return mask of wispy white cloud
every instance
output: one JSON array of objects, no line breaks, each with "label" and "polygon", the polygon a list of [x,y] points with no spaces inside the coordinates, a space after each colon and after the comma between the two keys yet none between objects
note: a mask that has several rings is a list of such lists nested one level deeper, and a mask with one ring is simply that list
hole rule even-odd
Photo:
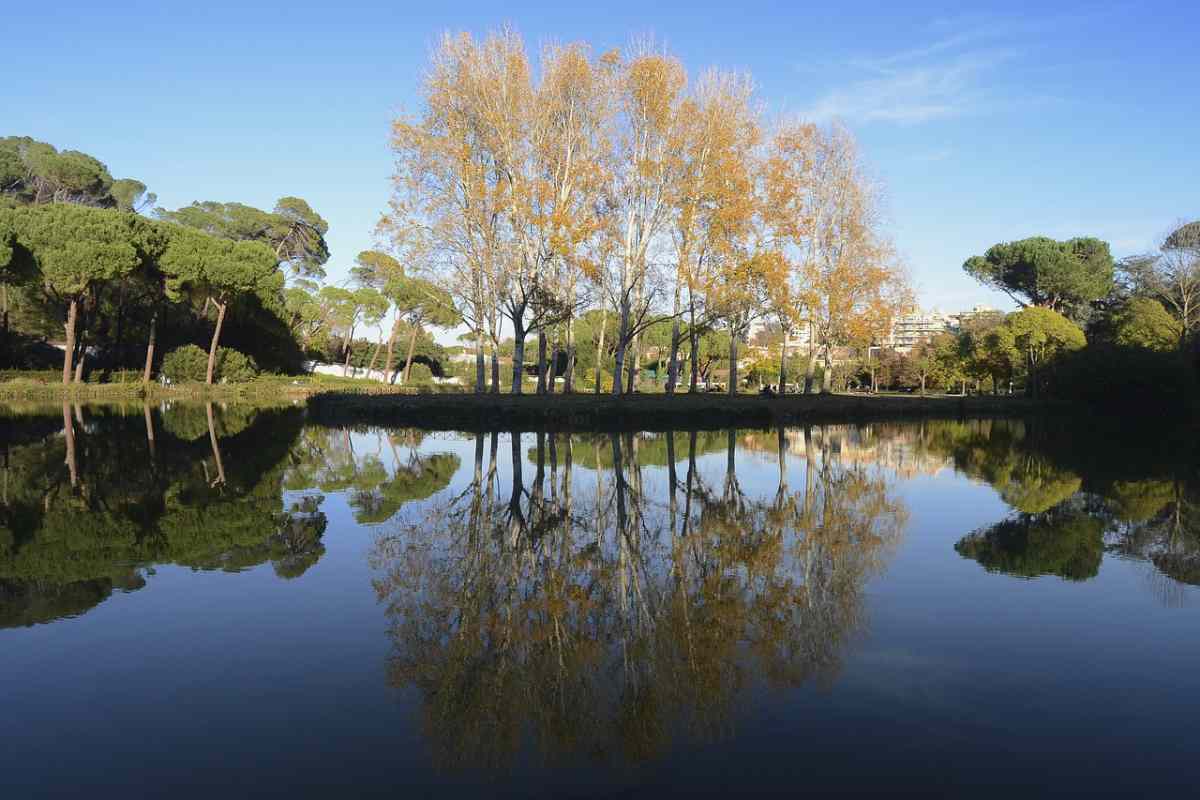
[{"label": "wispy white cloud", "polygon": [[828,91],[802,114],[806,117],[822,121],[835,118],[865,122],[878,121],[909,124],[972,113],[993,107],[999,102],[998,95],[987,86],[986,78],[989,73],[1016,56],[1016,51],[997,49],[957,54],[931,63],[924,55],[900,54],[871,62],[874,75]]},{"label": "wispy white cloud", "polygon": [[942,147],[914,154],[911,158],[911,161],[921,164],[928,164],[946,161],[954,156],[955,152],[951,147]]},{"label": "wispy white cloud", "polygon": [[1008,87],[1013,67],[1021,67],[1030,47],[1036,47],[1041,35],[1066,23],[1066,18],[1014,19],[975,16],[951,20],[938,20],[929,26],[931,41],[890,53],[860,55],[840,61],[837,69],[851,77],[846,83],[825,90],[801,114],[815,120],[843,119],[854,122],[882,122],[911,125],[941,119],[995,111],[1026,102],[1043,102],[1048,98]]}]

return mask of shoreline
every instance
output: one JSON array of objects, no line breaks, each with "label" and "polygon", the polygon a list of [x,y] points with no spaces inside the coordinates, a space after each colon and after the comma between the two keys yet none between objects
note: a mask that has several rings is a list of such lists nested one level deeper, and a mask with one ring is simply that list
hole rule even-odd
[{"label": "shoreline", "polygon": [[351,395],[333,392],[312,394],[307,402],[310,418],[321,424],[358,423],[398,424],[434,430],[499,430],[532,426],[550,430],[669,430],[683,427],[718,430],[732,426],[772,426],[781,424],[921,418],[1012,417],[1052,411],[1061,407],[1021,397],[965,396],[923,396],[831,394],[766,397],[755,395],[675,394],[646,394],[617,397],[589,394],[558,395],[422,394]]}]

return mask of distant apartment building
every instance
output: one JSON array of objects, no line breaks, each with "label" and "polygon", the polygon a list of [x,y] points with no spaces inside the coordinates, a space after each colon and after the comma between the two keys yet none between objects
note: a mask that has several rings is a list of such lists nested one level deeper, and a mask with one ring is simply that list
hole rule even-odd
[{"label": "distant apartment building", "polygon": [[[985,316],[1000,314],[997,310],[985,305],[976,305],[972,309],[948,314],[940,310],[920,311],[900,316],[894,321],[890,333],[879,342],[880,346],[906,354],[922,342],[928,341],[943,333],[955,333],[970,320]],[[789,352],[807,352],[810,343],[811,331],[809,324],[800,324],[785,338]],[[849,348],[837,348],[848,352]]]},{"label": "distant apartment building", "polygon": [[797,326],[794,330],[787,334],[786,339],[786,344],[789,351],[796,352],[803,352],[807,351],[810,341],[811,332],[809,324],[802,324]]},{"label": "distant apartment building", "polygon": [[958,312],[957,314],[951,315],[954,329],[960,329],[974,320],[989,317],[1003,317],[1003,312],[986,305],[976,305],[971,310]]},{"label": "distant apartment building", "polygon": [[922,343],[930,340],[941,334],[954,330],[956,326],[955,317],[936,310],[928,312],[918,312],[900,316],[894,322],[890,333],[882,342],[883,346],[905,353]]}]

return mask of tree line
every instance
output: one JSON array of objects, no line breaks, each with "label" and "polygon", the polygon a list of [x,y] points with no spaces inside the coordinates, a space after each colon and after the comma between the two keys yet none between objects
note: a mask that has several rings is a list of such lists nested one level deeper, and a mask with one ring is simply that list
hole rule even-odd
[{"label": "tree line", "polygon": [[[805,361],[806,389],[813,389],[815,359],[822,358],[829,376],[833,347],[886,330],[910,296],[893,249],[878,229],[879,199],[848,130],[790,121],[767,122],[749,77],[710,69],[691,84],[682,62],[648,41],[595,55],[584,42],[544,47],[536,74],[520,36],[503,29],[478,40],[465,33],[442,37],[428,64],[419,112],[395,120],[391,137],[396,160],[393,199],[378,228],[400,260],[448,294],[475,347],[475,391],[498,391],[502,332],[513,336],[512,392],[522,392],[526,335],[536,335],[537,393],[554,392],[556,373],[563,376],[562,392],[572,392],[580,359],[578,329],[581,318],[598,311],[596,391],[600,391],[599,363],[612,355],[614,395],[638,390],[647,329],[667,322],[671,333],[666,349],[666,392],[699,384],[701,338],[714,329],[727,333],[730,392],[737,391],[738,350],[755,326],[768,319],[790,333],[807,327],[815,344]],[[780,382],[786,383],[787,353],[779,360]]]},{"label": "tree line", "polygon": [[957,347],[946,360],[948,370],[976,383],[990,380],[992,386],[1020,379],[1031,396],[1060,396],[1096,405],[1135,401],[1151,406],[1177,406],[1196,401],[1197,339],[1197,304],[1200,299],[1200,223],[1182,224],[1163,238],[1157,251],[1114,261],[1107,243],[1092,237],[1060,241],[1040,236],[993,246],[983,255],[967,259],[963,269],[983,283],[1006,293],[1022,308],[1001,320],[979,320],[959,333]]},{"label": "tree line", "polygon": [[393,309],[395,317],[384,363],[390,371],[393,341],[402,330],[408,333],[406,364],[411,365],[419,336],[428,345],[422,325],[457,323],[450,302],[426,281],[406,277],[400,263],[383,252],[367,251],[359,255],[353,273],[356,289],[321,284],[330,255],[325,239],[329,224],[301,197],[282,197],[270,211],[235,202],[202,201],[174,210],[153,207],[157,199],[140,180],[114,180],[104,164],[88,154],[58,149],[27,137],[0,137],[0,328],[5,368],[45,364],[55,352],[39,342],[62,338],[62,383],[82,381],[88,357],[124,368],[140,368],[145,383],[164,360],[158,346],[164,327],[171,345],[202,344],[205,352],[196,377],[213,384],[226,360],[222,340],[233,316],[241,318],[234,344],[283,372],[298,372],[303,356],[350,358],[355,330],[361,324],[376,324]]},{"label": "tree line", "polygon": [[[964,262],[964,270],[983,284],[1008,294],[1020,308],[1010,313],[988,310],[961,315],[958,329],[929,337],[904,353],[868,342],[857,343],[857,355],[833,373],[836,388],[907,388],[1008,393],[1019,387],[1029,396],[1074,399],[1097,405],[1136,402],[1172,408],[1195,401],[1200,317],[1200,222],[1181,224],[1163,238],[1157,251],[1114,260],[1107,242],[1085,236],[1061,241],[1041,236],[997,244]],[[760,342],[778,353],[779,329],[760,331]],[[763,382],[771,371],[758,362],[750,370]]]}]

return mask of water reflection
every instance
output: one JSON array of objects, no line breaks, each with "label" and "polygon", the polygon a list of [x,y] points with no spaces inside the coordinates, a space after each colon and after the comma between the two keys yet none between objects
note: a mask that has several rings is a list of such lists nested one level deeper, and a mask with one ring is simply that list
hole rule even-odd
[{"label": "water reflection", "polygon": [[[525,796],[550,786],[616,788],[656,773],[670,785],[725,789],[713,776],[740,769],[760,785],[778,775],[838,788],[913,769],[925,783],[992,787],[997,751],[1026,775],[1086,774],[1095,759],[1124,768],[1119,755],[1140,747],[1170,756],[1186,732],[1200,653],[1188,628],[1200,573],[1200,499],[1192,434],[1133,434],[1032,421],[987,420],[654,433],[441,432],[313,425],[301,410],[211,406],[106,408],[66,405],[22,415],[0,410],[0,627],[33,626],[88,614],[75,625],[0,632],[0,679],[22,686],[10,736],[29,786],[44,782],[36,755],[59,738],[65,719],[93,740],[97,775],[184,782],[221,769],[292,776],[305,787],[343,779],[346,761],[326,758],[332,740],[372,789],[487,784]],[[1091,737],[1084,763],[1058,745]],[[115,718],[137,739],[102,737]],[[1138,679],[1146,651],[1156,653],[1153,679]],[[204,715],[206,738],[197,748],[192,708]],[[1171,763],[1146,765],[1159,777],[1185,773]],[[159,564],[239,574],[197,576]],[[94,610],[120,591],[134,594]]]},{"label": "water reflection", "polygon": [[[369,432],[374,440],[374,449],[356,453],[353,430],[307,427],[299,435],[291,450],[285,488],[299,491],[317,489],[323,492],[347,492],[355,521],[361,524],[379,524],[391,519],[405,503],[425,499],[446,487],[460,465],[458,456],[444,453],[425,455],[419,449],[426,434],[415,430],[383,431],[376,429]],[[390,469],[384,460],[391,460]]]},{"label": "water reflection", "polygon": [[298,577],[320,557],[326,522],[319,496],[304,497],[285,508],[280,491],[290,446],[303,425],[300,412],[193,406],[127,409],[85,407],[63,403],[60,420],[39,416],[6,419],[3,431],[3,486],[0,507],[0,626],[23,626],[83,613],[119,590],[135,590],[145,585],[147,566],[168,563],[203,569],[238,570],[270,561],[280,577]]},{"label": "water reflection", "polygon": [[[867,578],[881,569],[907,518],[883,476],[808,452],[803,488],[793,491],[787,483],[787,449],[781,449],[778,489],[772,498],[750,497],[739,484],[735,433],[534,435],[531,477],[520,435],[508,435],[508,487],[500,479],[499,435],[476,435],[470,484],[436,511],[379,537],[372,559],[395,646],[389,673],[394,684],[421,689],[425,730],[442,763],[501,766],[512,761],[530,734],[544,757],[580,756],[642,760],[662,752],[676,735],[709,738],[727,733],[738,696],[757,680],[796,686],[811,679],[829,683],[840,667],[842,647],[864,625],[863,590]],[[697,456],[723,441],[727,464],[718,486],[705,481],[697,467]],[[666,462],[666,485],[651,484],[646,464]]]},{"label": "water reflection", "polygon": [[1025,577],[1052,575],[1080,582],[1097,576],[1105,552],[1146,561],[1154,569],[1150,581],[1165,602],[1174,603],[1183,597],[1174,589],[1174,583],[1200,583],[1200,515],[1196,506],[1197,480],[1194,439],[1188,432],[1131,429],[1108,430],[1045,422],[993,421],[969,423],[937,423],[926,429],[922,445],[947,454],[956,469],[993,486],[1015,513],[1009,518],[969,534],[956,544],[956,551],[990,570]]}]

